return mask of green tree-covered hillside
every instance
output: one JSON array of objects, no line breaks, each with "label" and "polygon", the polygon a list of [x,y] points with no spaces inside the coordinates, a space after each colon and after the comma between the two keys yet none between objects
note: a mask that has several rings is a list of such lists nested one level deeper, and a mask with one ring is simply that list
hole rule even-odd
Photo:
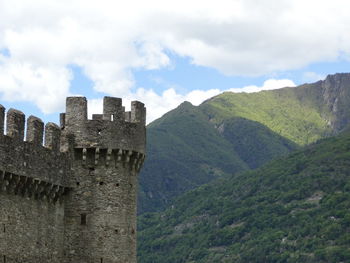
[{"label": "green tree-covered hillside", "polygon": [[301,146],[306,145],[320,139],[339,132],[350,123],[350,74],[343,74],[329,75],[325,80],[292,88],[286,88],[255,93],[238,93],[226,92],[210,99],[196,107],[187,102],[150,124],[147,128],[147,159],[140,175],[139,213],[150,211],[158,211],[168,206],[174,198],[187,191],[219,177],[260,166],[268,161],[285,155]]},{"label": "green tree-covered hillside", "polygon": [[156,211],[165,207],[170,204],[172,200],[180,194],[206,183],[216,178],[256,167],[274,157],[287,154],[298,146],[294,143],[273,132],[259,123],[241,118],[229,119],[225,123],[222,129],[215,127],[201,110],[187,102],[185,102],[162,118],[149,125],[147,132],[147,159],[139,178],[140,186],[138,208],[141,213],[145,211]]},{"label": "green tree-covered hillside", "polygon": [[345,132],[335,137],[324,139],[284,158],[275,160],[253,171],[242,172],[227,178],[221,178],[187,193],[178,198],[172,207],[161,213],[147,213],[139,218],[138,231],[139,263],[149,263],[221,262],[350,262],[350,132]]}]

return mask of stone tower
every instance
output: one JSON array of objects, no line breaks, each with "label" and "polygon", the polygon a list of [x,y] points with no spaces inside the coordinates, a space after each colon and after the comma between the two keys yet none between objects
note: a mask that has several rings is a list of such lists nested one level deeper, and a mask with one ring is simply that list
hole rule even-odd
[{"label": "stone tower", "polygon": [[112,97],[105,97],[103,103],[103,114],[93,114],[92,120],[87,119],[87,101],[85,97],[68,97],[66,103],[66,113],[62,113],[60,117],[61,123],[61,150],[66,151],[71,155],[72,162],[71,175],[67,180],[67,184],[71,189],[65,199],[64,217],[65,233],[64,243],[65,262],[84,263],[136,263],[136,209],[137,175],[145,157],[145,108],[142,103],[135,101],[131,103],[131,112],[125,112],[121,99]]}]

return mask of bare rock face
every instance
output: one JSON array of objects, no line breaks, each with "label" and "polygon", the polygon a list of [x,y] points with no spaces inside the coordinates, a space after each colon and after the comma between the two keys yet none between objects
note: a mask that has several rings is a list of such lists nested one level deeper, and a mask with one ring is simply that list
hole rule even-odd
[{"label": "bare rock face", "polygon": [[339,73],[334,75],[328,75],[326,79],[320,83],[322,91],[322,95],[325,106],[326,105],[333,115],[333,117],[330,121],[331,126],[336,133],[340,131],[350,124],[350,88],[350,73]]}]

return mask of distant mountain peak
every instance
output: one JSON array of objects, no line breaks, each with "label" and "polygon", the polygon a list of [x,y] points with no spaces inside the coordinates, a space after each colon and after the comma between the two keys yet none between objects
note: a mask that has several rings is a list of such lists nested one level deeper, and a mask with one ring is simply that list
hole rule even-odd
[{"label": "distant mountain peak", "polygon": [[193,104],[192,103],[188,101],[185,101],[181,103],[180,106],[184,107],[185,106],[193,106]]},{"label": "distant mountain peak", "polygon": [[332,75],[328,75],[325,80],[292,88],[285,88],[255,93],[238,93],[226,92],[211,98],[196,107],[186,100],[175,109],[148,125],[147,139],[148,157],[140,177],[140,212],[152,211],[166,207],[180,194],[215,178],[234,173],[250,168],[255,168],[272,159],[283,155],[298,147],[312,143],[322,138],[338,133],[346,128],[350,123],[350,73],[339,73]]}]

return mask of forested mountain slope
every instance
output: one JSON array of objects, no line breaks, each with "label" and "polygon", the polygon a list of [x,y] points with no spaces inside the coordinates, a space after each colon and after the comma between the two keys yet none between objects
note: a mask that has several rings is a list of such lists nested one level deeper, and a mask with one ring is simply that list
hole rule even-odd
[{"label": "forested mountain slope", "polygon": [[222,178],[202,186],[183,195],[175,201],[172,207],[161,213],[147,213],[139,217],[138,232],[139,263],[196,262],[196,263],[229,262],[350,262],[350,131],[337,136],[325,139],[281,159],[274,160],[256,170],[239,173],[227,178]]},{"label": "forested mountain slope", "polygon": [[147,128],[147,158],[143,169],[140,175],[139,213],[161,210],[169,205],[174,198],[187,191],[222,176],[257,167],[274,158],[282,156],[299,147],[313,142],[321,138],[337,133],[350,123],[350,74],[336,74],[328,76],[326,80],[304,85],[298,87],[252,93],[238,93],[226,92],[211,99],[196,107],[187,102],[150,124]]}]

